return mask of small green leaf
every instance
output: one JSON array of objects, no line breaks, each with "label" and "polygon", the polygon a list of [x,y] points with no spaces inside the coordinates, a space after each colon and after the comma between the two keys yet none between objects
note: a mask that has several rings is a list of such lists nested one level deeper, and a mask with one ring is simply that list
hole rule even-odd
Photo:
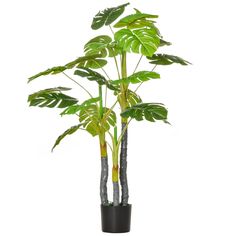
[{"label": "small green leaf", "polygon": [[156,54],[150,57],[147,57],[147,59],[149,59],[151,64],[162,65],[170,65],[174,63],[180,64],[182,65],[186,65],[191,64],[191,63],[177,56],[170,55],[164,54]]},{"label": "small green leaf", "polygon": [[166,122],[167,118],[168,111],[167,110],[161,103],[140,103],[138,104],[133,106],[127,109],[123,112],[121,114],[122,117],[128,118],[128,117],[136,119],[137,121],[141,121],[144,118],[149,121],[153,122],[157,120],[161,120],[165,122]]},{"label": "small green leaf", "polygon": [[160,47],[165,46],[170,46],[171,44],[171,43],[162,39],[160,39],[160,46],[159,44]]},{"label": "small green leaf", "polygon": [[76,132],[83,124],[78,124],[80,125],[73,126],[65,131],[65,132],[58,137],[53,147],[52,148],[52,152],[56,146],[59,145],[62,140],[63,139],[68,135],[70,135]]},{"label": "small green leaf", "polygon": [[160,40],[156,33],[154,29],[150,29],[143,28],[134,30],[126,29],[122,29],[120,30],[115,33],[115,39],[123,50],[128,52],[139,53],[145,56],[152,56],[155,52],[160,44]]},{"label": "small green leaf", "polygon": [[126,6],[130,4],[128,3],[121,5],[117,7],[108,8],[102,11],[99,11],[93,19],[93,21],[91,27],[92,29],[96,30],[104,26],[105,25],[109,25],[115,21],[124,11]]},{"label": "small green leaf", "polygon": [[112,81],[113,84],[128,83],[136,84],[139,83],[147,81],[153,79],[158,79],[160,78],[160,74],[156,73],[157,72],[147,71],[139,71],[141,72],[137,72],[130,76],[126,78]]},{"label": "small green leaf", "polygon": [[30,95],[29,94],[28,101],[30,106],[46,107],[51,108],[57,107],[60,108],[64,108],[75,104],[79,101],[78,100],[74,98],[64,94],[60,91],[66,91],[71,89],[69,88],[62,87],[59,87],[55,88],[51,88],[39,91]]}]

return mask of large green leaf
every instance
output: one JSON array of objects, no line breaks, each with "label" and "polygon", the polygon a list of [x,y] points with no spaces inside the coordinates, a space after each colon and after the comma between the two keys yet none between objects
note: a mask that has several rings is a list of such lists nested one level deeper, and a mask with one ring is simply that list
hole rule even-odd
[{"label": "large green leaf", "polygon": [[135,84],[147,81],[152,79],[156,79],[160,78],[160,74],[156,73],[157,72],[147,71],[139,71],[141,72],[137,72],[130,76],[126,78],[121,79],[112,81],[112,83],[116,84],[125,83],[130,83]]},{"label": "large green leaf", "polygon": [[157,18],[158,16],[159,15],[154,15],[138,12],[140,11],[136,11],[136,14],[132,14],[125,17],[119,20],[114,26],[115,28],[119,28],[126,27],[129,29],[139,28],[146,27],[153,27],[153,23],[156,23],[153,21],[147,19]]},{"label": "large green leaf", "polygon": [[68,135],[70,135],[76,132],[83,124],[78,124],[80,125],[73,126],[65,131],[65,132],[58,137],[55,143],[52,148],[52,152],[56,146],[59,145],[62,140],[63,139]]},{"label": "large green leaf", "polygon": [[104,26],[105,25],[109,25],[115,21],[124,11],[126,6],[130,4],[128,3],[121,5],[117,7],[108,8],[102,11],[99,11],[93,19],[93,21],[91,27],[92,29],[96,30]]},{"label": "large green leaf", "polygon": [[77,58],[76,60],[70,62],[63,66],[53,67],[37,74],[29,78],[28,81],[29,82],[41,76],[46,75],[53,74],[57,74],[62,72],[68,69],[71,69],[75,67],[76,66],[82,66],[95,69],[101,68],[107,64],[107,61],[103,59],[101,59],[101,55],[97,55],[99,54],[95,55],[89,55]]},{"label": "large green leaf", "polygon": [[129,108],[122,113],[121,114],[122,117],[128,118],[128,117],[136,119],[138,121],[140,121],[144,119],[144,118],[149,121],[153,122],[156,120],[162,120],[165,122],[167,122],[167,116],[168,112],[166,108],[162,105],[164,104],[156,103],[140,103]]},{"label": "large green leaf", "polygon": [[95,81],[100,85],[106,85],[109,89],[114,90],[116,90],[116,87],[111,84],[104,76],[97,72],[88,68],[82,67],[77,67],[77,70],[73,73],[76,75],[77,75],[81,77],[85,77],[89,80],[91,81]]},{"label": "large green leaf", "polygon": [[147,57],[147,59],[151,60],[150,62],[151,64],[162,65],[169,65],[175,63],[181,64],[182,65],[186,65],[191,64],[191,63],[177,56],[170,55],[164,54],[156,54],[150,57]]},{"label": "large green leaf", "polygon": [[28,101],[30,106],[46,107],[53,108],[53,107],[64,108],[75,104],[79,101],[78,100],[74,98],[62,93],[61,91],[66,91],[71,89],[69,88],[62,87],[58,87],[56,88],[51,88],[39,91],[30,95],[29,94]]},{"label": "large green leaf", "polygon": [[115,39],[118,43],[120,47],[122,47],[124,51],[130,52],[139,53],[145,56],[152,56],[155,52],[159,46],[160,40],[155,31],[156,30],[150,29],[142,28],[140,29],[133,30],[127,29],[122,29],[120,30],[115,33]]},{"label": "large green leaf", "polygon": [[84,51],[86,55],[96,55],[98,54],[102,56],[100,57],[107,57],[107,56],[111,57],[116,56],[119,52],[119,50],[116,43],[114,42],[112,42],[112,40],[109,36],[105,35],[100,35],[90,40],[84,47]]}]

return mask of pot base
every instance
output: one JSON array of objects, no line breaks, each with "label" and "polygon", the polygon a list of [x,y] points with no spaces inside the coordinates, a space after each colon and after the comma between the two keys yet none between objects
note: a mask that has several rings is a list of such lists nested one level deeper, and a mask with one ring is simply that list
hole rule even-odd
[{"label": "pot base", "polygon": [[131,213],[131,205],[129,204],[126,206],[121,206],[123,205],[115,206],[107,206],[101,205],[101,214],[102,226],[102,230],[103,232],[114,233],[123,233],[128,232],[130,231]]}]

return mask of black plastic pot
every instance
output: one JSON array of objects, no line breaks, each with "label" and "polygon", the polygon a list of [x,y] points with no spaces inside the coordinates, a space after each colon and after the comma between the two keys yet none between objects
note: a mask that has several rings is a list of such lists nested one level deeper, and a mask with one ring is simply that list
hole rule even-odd
[{"label": "black plastic pot", "polygon": [[101,214],[102,226],[102,230],[103,232],[114,233],[123,233],[128,232],[130,231],[131,215],[131,206],[130,204],[126,206],[107,206],[101,205]]}]

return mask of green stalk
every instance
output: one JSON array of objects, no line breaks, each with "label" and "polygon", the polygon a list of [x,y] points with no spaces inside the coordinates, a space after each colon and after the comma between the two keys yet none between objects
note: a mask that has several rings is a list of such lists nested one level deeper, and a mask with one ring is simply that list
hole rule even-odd
[{"label": "green stalk", "polygon": [[99,114],[101,120],[103,116],[103,102],[102,91],[102,87],[103,86],[99,85]]}]

